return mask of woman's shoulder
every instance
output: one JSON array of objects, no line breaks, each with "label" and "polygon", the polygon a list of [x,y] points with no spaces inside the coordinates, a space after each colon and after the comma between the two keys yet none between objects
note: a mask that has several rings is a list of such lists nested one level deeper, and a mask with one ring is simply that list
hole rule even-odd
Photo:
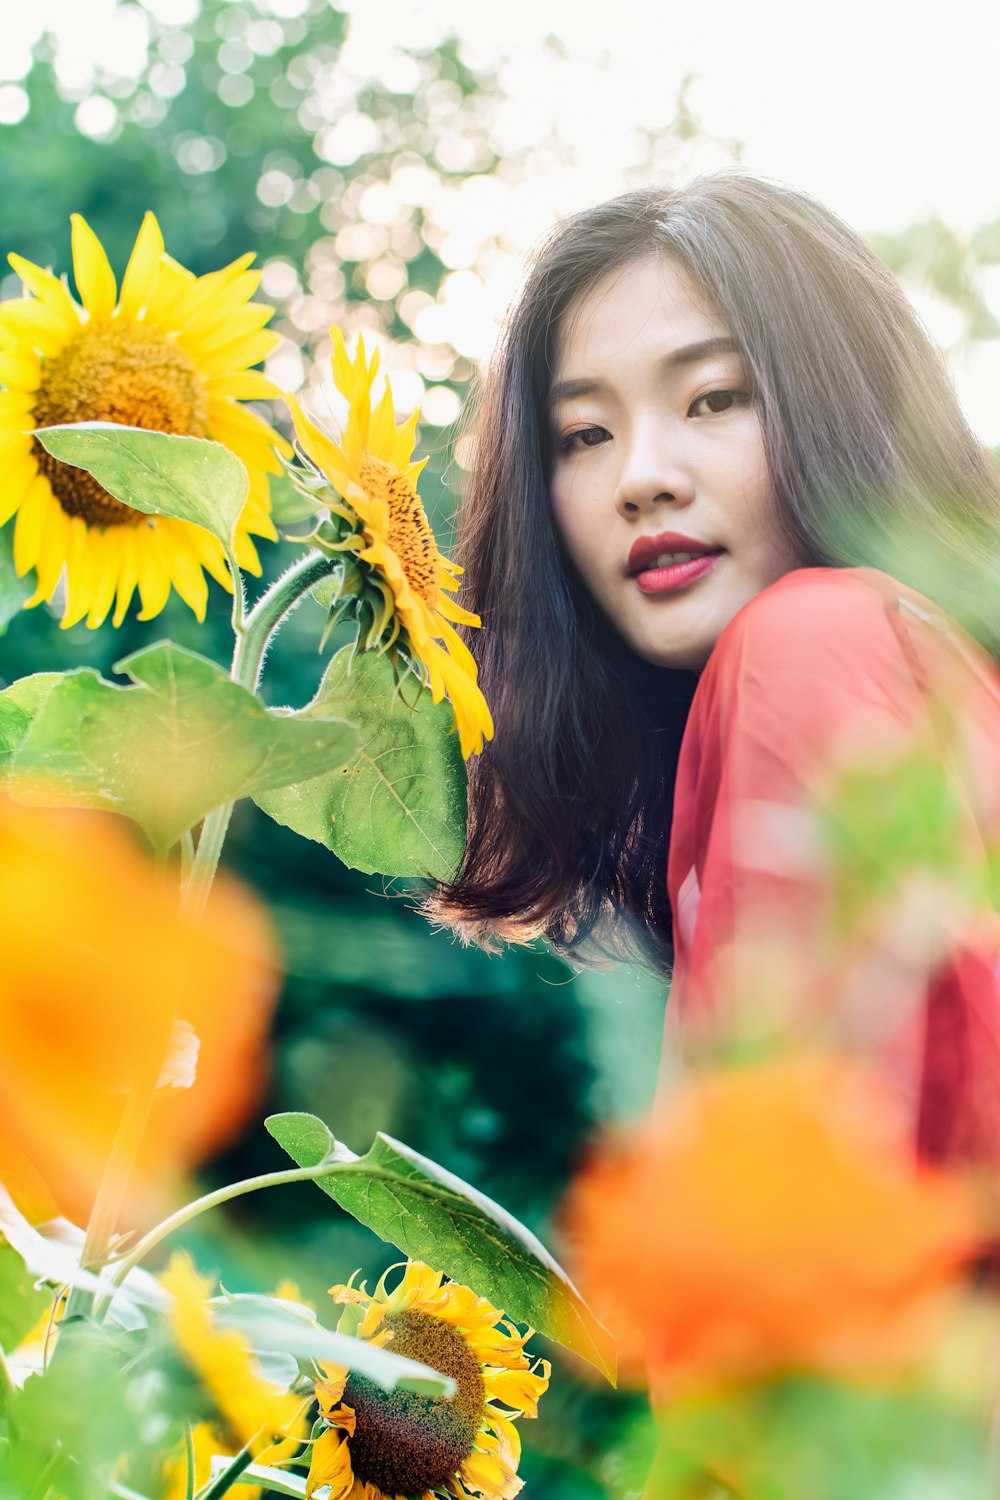
[{"label": "woman's shoulder", "polygon": [[704,710],[741,704],[772,705],[784,723],[807,717],[817,734],[828,717],[843,713],[851,704],[890,710],[899,719],[908,721],[929,700],[964,705],[996,727],[1000,724],[1000,682],[995,661],[937,605],[887,573],[871,567],[811,567],[791,571],[748,602],[723,630],[707,665],[696,697]]},{"label": "woman's shoulder", "polygon": [[[842,654],[845,646],[855,642],[873,644],[876,637],[894,633],[893,617],[902,600],[919,609],[918,597],[889,575],[870,567],[817,567],[798,568],[784,575],[741,608],[721,634],[715,650],[723,654],[764,649],[772,661]],[[928,612],[933,608],[925,601],[921,601]]]}]

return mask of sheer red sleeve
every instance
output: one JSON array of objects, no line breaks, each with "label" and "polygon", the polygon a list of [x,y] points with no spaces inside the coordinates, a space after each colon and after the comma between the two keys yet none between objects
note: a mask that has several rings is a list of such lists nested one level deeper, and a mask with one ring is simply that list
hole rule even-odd
[{"label": "sheer red sleeve", "polygon": [[[997,918],[988,898],[990,849],[1000,847],[1000,687],[990,659],[922,599],[874,569],[806,569],[788,575],[748,604],[725,629],[701,678],[687,727],[678,772],[668,880],[677,947],[670,1003],[688,1049],[743,1047],[763,1036],[830,1040],[868,1057],[881,1068],[912,1114],[915,1141],[924,1155],[1000,1159],[1000,997]],[[929,765],[946,791],[945,858],[919,829],[912,862],[901,861],[897,828],[912,786],[925,786]],[[851,778],[872,806],[867,832],[876,839],[885,812],[886,854],[850,847],[855,831],[843,800]]]}]

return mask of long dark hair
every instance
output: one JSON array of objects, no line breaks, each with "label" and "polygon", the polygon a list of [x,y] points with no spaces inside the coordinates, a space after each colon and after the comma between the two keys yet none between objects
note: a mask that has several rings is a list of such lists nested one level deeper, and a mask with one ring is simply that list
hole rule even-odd
[{"label": "long dark hair", "polygon": [[569,305],[610,271],[651,255],[671,257],[684,267],[738,341],[759,409],[781,521],[800,556],[816,565],[881,565],[933,597],[995,649],[998,629],[996,549],[1000,529],[1000,479],[989,454],[968,428],[943,361],[892,275],[860,238],[828,210],[797,190],[730,172],[674,189],[645,187],[563,221],[540,246],[479,393],[472,479],[459,516],[458,555],[466,570],[462,601],[481,614],[484,628],[468,638],[497,727],[495,741],[469,766],[469,837],[462,869],[430,902],[431,915],[475,942],[543,936],[569,955],[590,956],[596,944],[669,969],[673,949],[665,873],[677,757],[695,682],[693,674],[650,666],[629,650],[596,611],[560,545],[549,503],[550,440],[546,412],[556,331]]}]

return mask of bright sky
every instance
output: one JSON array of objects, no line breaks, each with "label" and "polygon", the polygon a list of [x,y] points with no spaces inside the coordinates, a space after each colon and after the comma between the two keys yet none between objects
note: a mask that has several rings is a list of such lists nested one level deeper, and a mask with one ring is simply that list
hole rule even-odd
[{"label": "bright sky", "polygon": [[[607,7],[567,0],[342,0],[353,15],[343,63],[357,73],[379,76],[403,47],[429,48],[454,29],[472,64],[502,65],[501,81],[513,101],[501,115],[501,131],[511,149],[542,139],[552,122],[576,152],[577,170],[551,173],[518,199],[519,221],[507,226],[514,248],[526,248],[553,215],[597,201],[649,176],[642,131],[662,132],[673,119],[680,81],[693,74],[688,97],[692,110],[711,137],[742,140],[744,165],[803,187],[828,203],[862,231],[893,229],[934,213],[962,231],[1000,216],[1000,116],[996,65],[1000,52],[1000,7],[987,0],[951,0],[945,5],[908,0],[841,0],[825,5],[794,0],[716,0],[615,0]],[[109,0],[37,0],[5,9],[0,83],[22,77],[27,49],[46,26],[56,31],[65,69],[84,77],[94,54],[125,73],[144,42],[144,21],[136,7]],[[989,442],[1000,442],[1000,340],[952,358],[972,422]],[[701,159],[666,158],[653,163],[660,177],[722,163],[724,155],[709,153]],[[162,19],[185,24],[196,0],[150,0]],[[259,0],[277,14],[298,14],[304,0]],[[942,343],[953,336],[946,319],[922,307]],[[556,37],[561,57],[544,43]]]}]

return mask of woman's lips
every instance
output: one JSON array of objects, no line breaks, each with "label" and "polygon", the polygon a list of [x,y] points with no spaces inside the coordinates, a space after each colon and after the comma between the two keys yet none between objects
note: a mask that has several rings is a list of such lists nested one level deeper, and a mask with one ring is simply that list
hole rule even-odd
[{"label": "woman's lips", "polygon": [[721,550],[694,556],[688,561],[675,563],[665,566],[651,566],[633,575],[640,590],[647,594],[659,594],[672,592],[683,588],[708,574],[722,554]]}]

